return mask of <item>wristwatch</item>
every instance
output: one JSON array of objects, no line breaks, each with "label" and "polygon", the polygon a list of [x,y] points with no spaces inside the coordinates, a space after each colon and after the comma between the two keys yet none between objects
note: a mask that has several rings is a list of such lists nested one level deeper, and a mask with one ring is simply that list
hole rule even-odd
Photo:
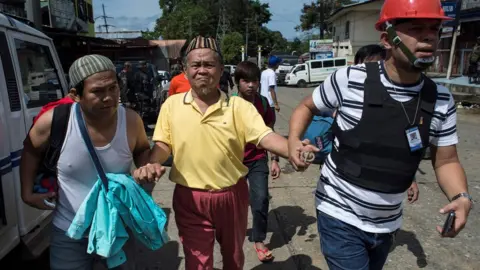
[{"label": "wristwatch", "polygon": [[469,199],[472,204],[472,207],[470,208],[474,208],[473,207],[474,202],[473,199],[468,193],[464,192],[462,193],[460,193],[454,196],[451,200],[452,201],[453,201],[461,197],[465,197],[465,198]]},{"label": "wristwatch", "polygon": [[277,156],[272,156],[271,159],[271,161],[275,161],[279,162],[279,157]]}]

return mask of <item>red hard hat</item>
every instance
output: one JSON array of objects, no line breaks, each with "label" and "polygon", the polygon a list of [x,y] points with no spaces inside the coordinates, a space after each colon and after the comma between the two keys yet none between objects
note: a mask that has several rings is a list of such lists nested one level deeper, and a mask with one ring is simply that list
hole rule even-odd
[{"label": "red hard hat", "polygon": [[449,20],[453,20],[453,18],[446,16],[441,4],[440,0],[385,0],[381,11],[379,20],[375,25],[376,29],[382,32],[382,27],[385,22],[394,20],[399,19],[430,19]]}]

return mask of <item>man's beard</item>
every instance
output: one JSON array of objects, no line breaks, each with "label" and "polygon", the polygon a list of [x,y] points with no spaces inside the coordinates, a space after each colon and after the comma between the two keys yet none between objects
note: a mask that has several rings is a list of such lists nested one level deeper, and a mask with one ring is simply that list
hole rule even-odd
[{"label": "man's beard", "polygon": [[205,96],[215,91],[217,89],[213,88],[203,87],[202,88],[201,87],[197,93],[200,95]]}]

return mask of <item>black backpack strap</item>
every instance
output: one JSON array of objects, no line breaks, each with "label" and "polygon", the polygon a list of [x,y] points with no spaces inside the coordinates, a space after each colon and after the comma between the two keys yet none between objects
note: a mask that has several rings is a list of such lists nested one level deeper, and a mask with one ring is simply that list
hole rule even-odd
[{"label": "black backpack strap", "polygon": [[43,163],[45,168],[52,172],[56,173],[56,167],[65,138],[67,130],[72,104],[61,104],[54,108],[51,129],[50,133],[49,144],[46,151]]}]

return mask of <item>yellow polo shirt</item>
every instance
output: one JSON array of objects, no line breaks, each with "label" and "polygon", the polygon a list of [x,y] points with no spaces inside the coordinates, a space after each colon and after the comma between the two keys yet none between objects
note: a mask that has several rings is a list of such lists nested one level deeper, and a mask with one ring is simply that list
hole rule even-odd
[{"label": "yellow polo shirt", "polygon": [[252,104],[239,97],[228,97],[222,92],[218,102],[210,106],[203,115],[193,98],[191,91],[186,93],[170,96],[162,106],[153,135],[153,141],[160,141],[168,145],[171,149],[174,157],[173,166],[170,172],[170,180],[186,187],[209,190],[222,189],[233,185],[248,173],[248,169],[243,163],[245,144],[250,143],[257,145],[265,136],[273,131],[266,126],[261,116]]}]

